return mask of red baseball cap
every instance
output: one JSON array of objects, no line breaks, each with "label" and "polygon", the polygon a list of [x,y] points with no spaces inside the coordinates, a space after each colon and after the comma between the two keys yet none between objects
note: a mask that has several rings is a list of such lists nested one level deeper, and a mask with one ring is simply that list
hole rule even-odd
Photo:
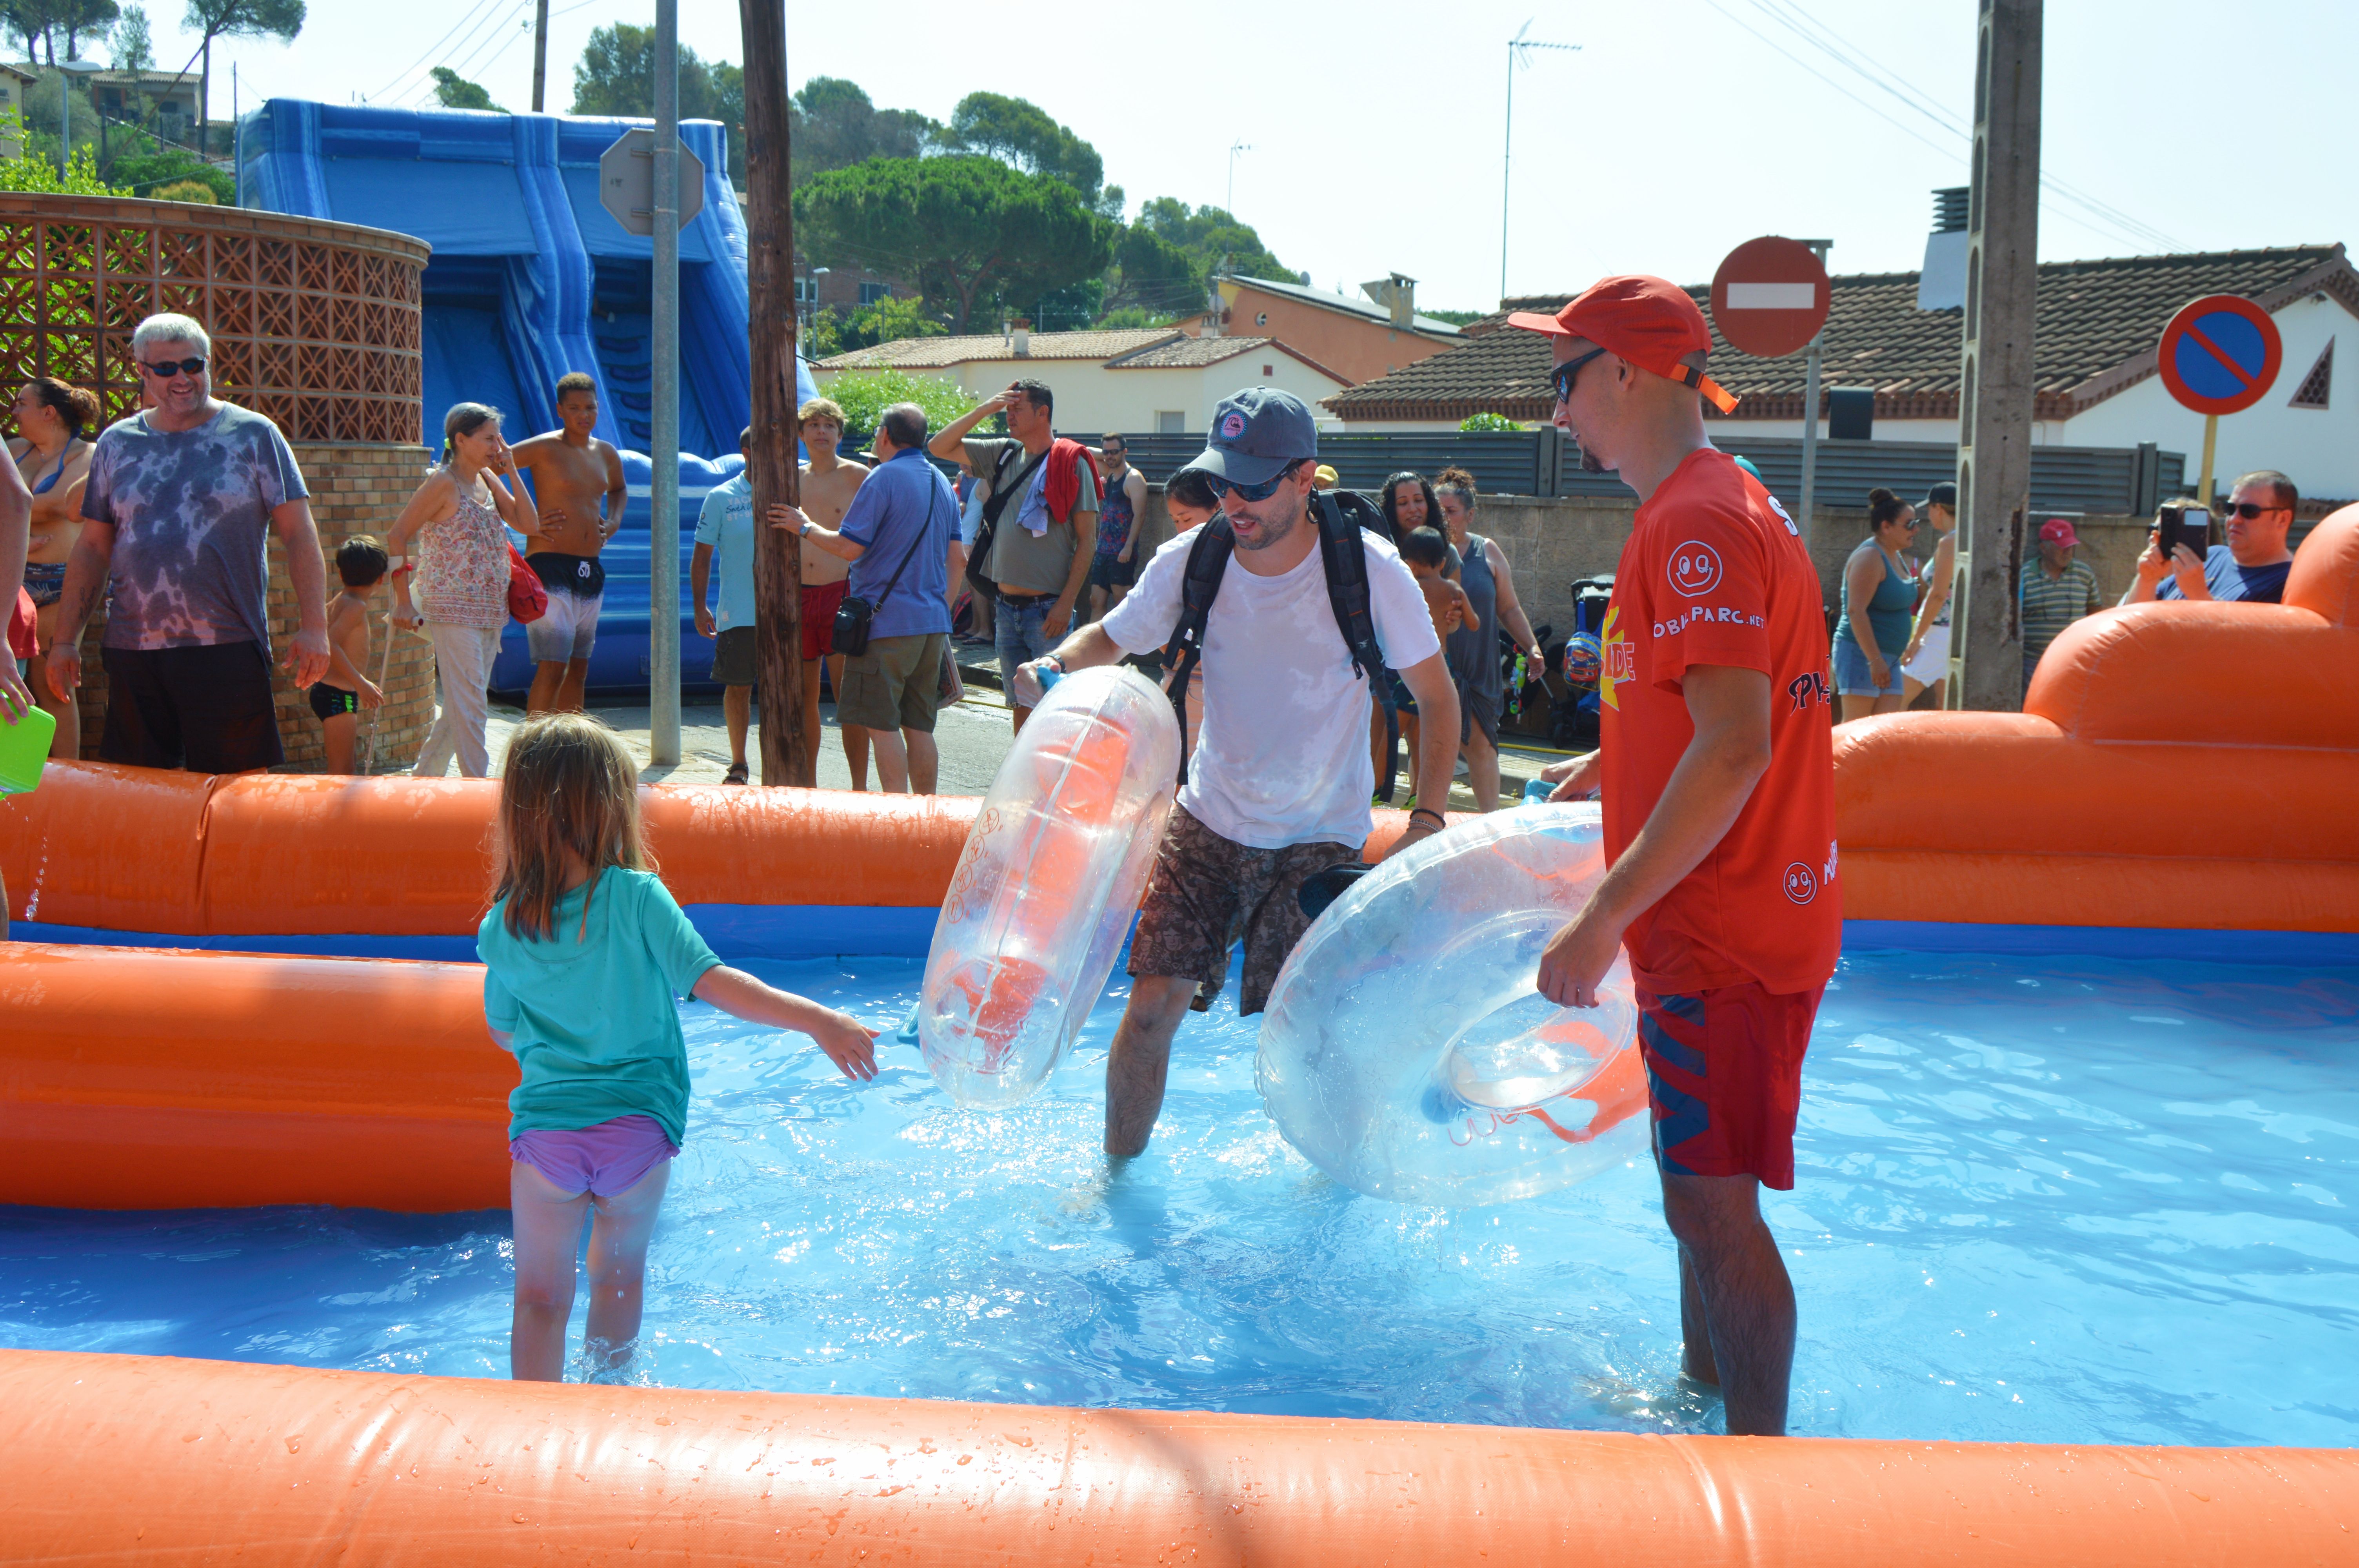
[{"label": "red baseball cap", "polygon": [[2042,540],[2068,546],[2076,546],[2078,542],[2076,533],[2069,520],[2062,518],[2052,518],[2041,525],[2038,535]]},{"label": "red baseball cap", "polygon": [[1509,326],[1549,335],[1582,338],[1653,373],[1696,389],[1723,415],[1733,412],[1739,401],[1704,373],[1680,362],[1686,353],[1710,351],[1712,339],[1701,311],[1687,290],[1660,278],[1637,274],[1602,278],[1552,317],[1530,312],[1514,312],[1506,319]]}]

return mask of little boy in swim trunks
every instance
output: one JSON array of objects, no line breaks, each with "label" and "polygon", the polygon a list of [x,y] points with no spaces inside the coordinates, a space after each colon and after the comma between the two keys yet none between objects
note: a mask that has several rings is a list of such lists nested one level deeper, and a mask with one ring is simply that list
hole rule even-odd
[{"label": "little boy in swim trunks", "polygon": [[310,688],[309,698],[313,712],[322,722],[326,753],[325,773],[348,775],[354,768],[359,711],[382,707],[385,693],[365,675],[371,649],[370,604],[386,579],[389,563],[385,546],[372,535],[359,535],[344,541],[336,551],[335,563],[343,589],[329,604],[330,664],[327,675]]}]

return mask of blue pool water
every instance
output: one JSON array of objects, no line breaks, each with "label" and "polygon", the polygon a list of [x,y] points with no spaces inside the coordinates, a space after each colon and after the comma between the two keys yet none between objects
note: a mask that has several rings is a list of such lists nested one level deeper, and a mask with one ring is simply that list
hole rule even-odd
[{"label": "blue pool water", "polygon": [[[1680,1386],[1672,1261],[1645,1163],[1526,1204],[1451,1213],[1363,1199],[1322,1178],[1277,1138],[1254,1090],[1254,1030],[1227,999],[1184,1028],[1161,1128],[1147,1158],[1110,1179],[1099,1153],[1103,1055],[1122,1000],[1120,980],[1040,1098],[996,1115],[952,1108],[904,1047],[867,1089],[846,1087],[801,1038],[763,1033],[695,1004],[685,1011],[697,1098],[650,1269],[647,1354],[631,1376],[668,1384],[1669,1431],[1714,1430],[1717,1407]],[[1803,1307],[1793,1428],[1823,1435],[2209,1444],[2359,1444],[2359,968],[2310,969],[1874,952],[1849,957],[1824,1002],[1806,1076],[1798,1191],[1768,1201]],[[0,1209],[0,1343],[468,1375],[505,1375],[511,1279],[505,1214],[419,1218],[311,1209],[116,1216]],[[912,959],[760,965],[766,976],[889,1026],[914,1000]]]}]

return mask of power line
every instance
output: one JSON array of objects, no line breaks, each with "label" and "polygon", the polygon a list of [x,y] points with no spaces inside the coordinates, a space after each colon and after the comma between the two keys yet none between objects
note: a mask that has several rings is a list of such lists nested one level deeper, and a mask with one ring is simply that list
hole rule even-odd
[{"label": "power line", "polygon": [[372,97],[382,98],[390,93],[412,74],[430,57],[473,19],[476,19],[472,11],[462,10],[460,19],[440,38]]},{"label": "power line", "polygon": [[[438,66],[451,68],[456,75],[465,78],[484,50],[496,41],[501,41],[510,23],[520,18],[533,0],[517,0],[516,4],[496,20],[463,39],[437,62]],[[420,81],[410,96],[410,103],[415,105],[434,90],[430,68],[427,78]],[[459,50],[467,49],[471,43],[473,47],[462,58]]]}]

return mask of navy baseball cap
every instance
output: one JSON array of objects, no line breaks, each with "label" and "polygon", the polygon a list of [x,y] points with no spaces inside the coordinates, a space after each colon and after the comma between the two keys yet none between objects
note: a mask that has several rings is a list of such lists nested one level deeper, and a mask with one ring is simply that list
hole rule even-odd
[{"label": "navy baseball cap", "polygon": [[1262,484],[1277,477],[1289,463],[1317,457],[1317,436],[1312,416],[1301,400],[1286,392],[1263,386],[1244,389],[1223,401],[1214,411],[1207,450],[1188,466],[1237,484]]},{"label": "navy baseball cap", "polygon": [[1937,504],[1955,512],[1957,504],[1957,488],[1954,481],[1940,481],[1930,486],[1926,498],[1919,506],[1918,510],[1922,512]]}]

